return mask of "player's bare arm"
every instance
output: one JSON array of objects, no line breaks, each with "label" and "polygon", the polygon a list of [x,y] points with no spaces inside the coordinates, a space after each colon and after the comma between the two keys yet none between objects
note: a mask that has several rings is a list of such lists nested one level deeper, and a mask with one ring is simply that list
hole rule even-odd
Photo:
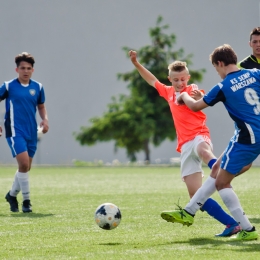
[{"label": "player's bare arm", "polygon": [[47,111],[44,104],[39,104],[38,107],[39,114],[42,120],[40,124],[40,126],[42,129],[42,133],[47,133],[49,129],[48,119],[47,112]]},{"label": "player's bare arm", "polygon": [[137,52],[132,50],[129,51],[129,56],[134,66],[135,66],[139,73],[146,82],[150,85],[154,87],[155,87],[155,82],[159,80],[148,70],[138,62],[137,57]]},{"label": "player's bare arm", "polygon": [[182,104],[184,103],[192,110],[196,112],[197,111],[199,111],[209,106],[203,101],[203,99],[196,100],[191,97],[188,93],[184,92],[177,98],[178,103]]}]

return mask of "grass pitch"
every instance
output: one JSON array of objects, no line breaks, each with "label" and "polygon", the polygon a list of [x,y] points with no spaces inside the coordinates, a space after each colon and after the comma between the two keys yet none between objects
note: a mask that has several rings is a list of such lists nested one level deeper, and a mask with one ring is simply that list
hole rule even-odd
[{"label": "grass pitch", "polygon": [[[33,214],[13,213],[9,211],[9,205],[3,198],[11,186],[16,168],[8,167],[1,167],[0,172],[1,176],[0,223],[0,232],[1,240],[0,259],[59,259],[108,259],[179,259],[183,260],[236,259],[260,259],[260,241],[238,242],[232,242],[225,238],[215,238],[214,234],[221,232],[224,228],[221,224],[206,214],[199,211],[196,215],[195,222],[192,226],[188,227],[166,222],[159,217],[162,210],[175,209],[175,204],[180,198],[180,205],[185,206],[189,199],[185,184],[181,181],[179,168],[169,167],[134,167],[108,168],[104,167],[68,168],[51,167],[47,168],[33,168],[30,173],[31,195],[31,200],[33,207]],[[252,168],[250,171],[234,180],[233,186],[241,201],[243,207],[253,225],[260,233],[260,206],[259,202],[260,192],[260,168]],[[97,206],[105,202],[112,202],[120,208],[122,215],[121,223],[116,229],[108,231],[100,229],[94,222],[94,212]],[[216,193],[213,197],[225,208],[219,196]],[[21,194],[17,197],[21,205]],[[205,168],[206,176],[208,176],[209,170]]]}]

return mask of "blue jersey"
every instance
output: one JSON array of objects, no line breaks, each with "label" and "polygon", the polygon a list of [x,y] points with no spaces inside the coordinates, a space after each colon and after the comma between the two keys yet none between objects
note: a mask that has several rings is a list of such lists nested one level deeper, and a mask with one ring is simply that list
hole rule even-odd
[{"label": "blue jersey", "polygon": [[22,85],[17,78],[12,80],[4,83],[0,88],[0,99],[6,101],[5,127],[6,133],[6,137],[10,137],[21,136],[29,140],[37,140],[37,126],[36,115],[37,105],[45,103],[45,97],[44,90],[42,84],[35,81],[31,79],[28,85]]},{"label": "blue jersey", "polygon": [[230,116],[235,123],[235,130],[236,128],[234,139],[237,142],[243,144],[251,144],[260,143],[260,70],[254,69],[249,70],[245,69],[230,73],[226,76],[224,80],[211,89],[208,94],[204,96],[203,100],[207,105],[212,106],[216,104],[217,102],[222,101]]}]

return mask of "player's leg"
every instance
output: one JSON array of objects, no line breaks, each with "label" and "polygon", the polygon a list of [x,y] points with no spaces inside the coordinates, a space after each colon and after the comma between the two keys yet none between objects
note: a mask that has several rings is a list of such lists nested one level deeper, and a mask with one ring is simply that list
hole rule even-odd
[{"label": "player's leg", "polygon": [[[221,206],[214,200],[212,198],[208,198],[201,208],[202,211],[205,211],[211,216],[226,226],[225,230],[221,233],[216,235],[221,237],[230,236],[239,232],[241,228],[234,218],[233,218],[223,210]],[[216,177],[219,170],[221,159],[223,155],[218,159],[215,158],[217,157],[213,154],[211,141],[207,138],[203,141],[200,139],[204,137],[198,137],[196,142],[197,146],[195,147],[197,154],[202,160],[212,171],[211,178],[212,176]]]},{"label": "player's leg", "polygon": [[234,239],[239,240],[250,240],[257,239],[258,235],[245,213],[236,194],[230,185],[231,182],[235,176],[226,171],[222,169],[220,169],[220,171],[217,177],[216,181],[216,185],[218,189],[219,194],[227,208],[228,208],[233,217],[239,222],[242,229],[234,238]]},{"label": "player's leg", "polygon": [[[204,204],[201,208],[202,211],[206,211],[210,216],[214,218],[221,223],[226,226],[223,232],[222,233],[215,235],[221,237],[225,237],[230,236],[239,232],[241,229],[239,225],[235,220],[235,219],[225,212],[222,208],[214,199],[210,198],[204,203]],[[183,177],[186,185],[191,199],[202,184],[202,176],[201,172],[199,172]]]},{"label": "player's leg", "polygon": [[[181,162],[181,171],[183,179],[187,187],[191,199],[202,184],[202,173],[203,171],[201,165],[202,162],[200,157],[203,157],[204,162],[209,164],[209,168],[211,168],[217,160],[212,152],[211,147],[200,135],[193,140],[189,142],[182,147]],[[240,230],[239,226],[235,220],[225,212],[217,202],[213,199],[209,198],[204,204],[201,211],[205,211],[211,216],[227,227],[222,234],[226,236],[236,233]],[[172,216],[172,211],[165,211],[161,213],[162,218],[168,221],[173,222],[178,222],[178,220]],[[191,220],[192,216],[189,216],[188,212],[182,211],[182,215],[178,215],[182,224],[185,215],[188,220],[184,223],[187,225],[194,223]],[[199,207],[199,209],[202,205],[202,203]]]},{"label": "player's leg", "polygon": [[234,179],[238,172],[241,172],[241,169],[245,169],[244,164],[248,169],[252,163],[257,157],[260,151],[259,144],[255,145],[248,145],[236,143],[232,143],[228,148],[225,153],[222,159],[221,168],[217,176],[216,181],[216,187],[223,201],[233,216],[240,224],[243,230],[235,237],[235,239],[242,240],[248,240],[257,239],[258,235],[249,220],[244,211],[236,194],[232,188],[231,185],[232,180]]},{"label": "player's leg", "polygon": [[189,195],[190,198],[192,198],[198,189],[201,187],[202,183],[202,174],[201,172],[197,172],[190,175],[186,176],[183,177],[183,179],[187,188]]},{"label": "player's leg", "polygon": [[[37,144],[37,140],[31,140],[27,141],[27,150],[28,150],[27,154],[26,158],[27,157],[26,169],[23,169],[27,171],[22,173],[24,174],[20,176],[23,178],[19,179],[21,181],[20,184],[23,196],[23,204],[22,209],[24,213],[28,213],[32,212],[32,207],[30,197],[29,177],[29,171],[30,171],[33,158],[36,151]],[[22,188],[22,181],[24,185]]]},{"label": "player's leg", "polygon": [[[193,140],[186,143],[182,146],[181,152],[180,163],[181,163],[180,167],[182,180],[184,181],[188,190],[189,196],[190,198],[196,193],[197,189],[201,186],[202,182],[203,172],[201,166],[201,161],[197,160],[194,160],[195,154],[194,156],[193,145]],[[165,220],[169,222],[175,222],[175,221],[171,216],[171,212],[174,210],[167,210],[169,211],[164,211],[161,213],[161,217]],[[190,225],[193,224],[188,222],[184,225]]]},{"label": "player's leg", "polygon": [[[19,210],[17,198],[17,196],[20,190],[21,190],[18,176],[19,174],[19,163],[18,165],[18,169],[15,174],[13,184],[9,192],[6,194],[5,199],[9,202],[10,206],[10,210],[14,212],[18,212]],[[21,137],[9,137],[11,138],[7,138],[7,141],[12,153],[12,156],[15,157],[20,153],[26,151],[26,141]]]},{"label": "player's leg", "polygon": [[30,159],[27,151],[26,151],[17,155],[16,158],[19,168],[19,170],[17,174],[23,198],[23,204],[22,209],[24,213],[27,213],[32,211],[30,207],[30,194],[29,179]]}]

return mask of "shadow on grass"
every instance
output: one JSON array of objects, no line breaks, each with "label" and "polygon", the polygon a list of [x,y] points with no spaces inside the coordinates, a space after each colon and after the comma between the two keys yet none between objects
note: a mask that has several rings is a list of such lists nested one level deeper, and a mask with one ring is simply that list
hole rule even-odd
[{"label": "shadow on grass", "polygon": [[[51,217],[55,215],[50,213],[49,214],[35,213],[31,212],[33,213],[11,213],[10,217],[17,218],[38,218]],[[5,216],[6,218],[6,215],[0,215],[1,216]]]},{"label": "shadow on grass", "polygon": [[[193,238],[186,241],[180,241],[170,243],[172,244],[185,244],[201,246],[211,245],[213,247],[220,247],[218,246],[229,245],[234,247],[227,250],[241,251],[244,252],[260,252],[260,249],[259,242],[256,243],[254,242],[258,240],[250,241],[232,241],[224,240],[220,238],[219,239],[199,238]],[[221,248],[221,250],[226,250],[222,248]],[[216,250],[220,250],[218,249],[216,248]],[[253,245],[252,243],[253,241]]]},{"label": "shadow on grass", "polygon": [[252,224],[255,223],[260,223],[260,218],[249,218],[249,219]]},{"label": "shadow on grass", "polygon": [[113,243],[109,242],[111,243],[99,243],[98,245],[112,246],[122,245],[124,243]]}]

